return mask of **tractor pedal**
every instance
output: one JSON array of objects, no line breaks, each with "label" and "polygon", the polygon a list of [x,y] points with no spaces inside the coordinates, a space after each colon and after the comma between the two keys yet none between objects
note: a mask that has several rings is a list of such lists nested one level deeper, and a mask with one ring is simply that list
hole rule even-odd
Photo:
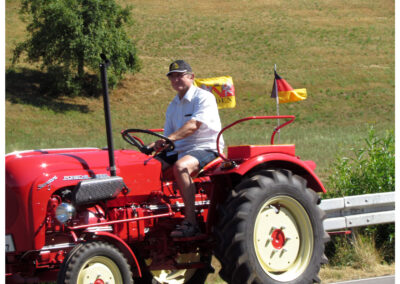
[{"label": "tractor pedal", "polygon": [[209,235],[207,234],[197,234],[197,235],[189,237],[185,237],[173,238],[173,241],[176,242],[181,242],[194,241],[205,240],[209,238]]}]

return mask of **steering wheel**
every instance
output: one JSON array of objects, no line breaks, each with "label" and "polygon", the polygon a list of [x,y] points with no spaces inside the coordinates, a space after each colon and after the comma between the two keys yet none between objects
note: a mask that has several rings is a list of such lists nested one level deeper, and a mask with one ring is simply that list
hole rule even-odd
[{"label": "steering wheel", "polygon": [[165,140],[167,145],[169,145],[162,151],[167,151],[167,152],[171,151],[175,149],[175,145],[174,142],[167,137],[161,134],[154,132],[150,130],[138,129],[129,129],[122,131],[121,134],[124,140],[130,144],[138,148],[140,152],[141,152],[148,155],[152,153],[155,149],[153,147],[149,148],[148,146],[144,145],[143,141],[137,137],[131,135],[131,133],[144,133],[152,135]]}]

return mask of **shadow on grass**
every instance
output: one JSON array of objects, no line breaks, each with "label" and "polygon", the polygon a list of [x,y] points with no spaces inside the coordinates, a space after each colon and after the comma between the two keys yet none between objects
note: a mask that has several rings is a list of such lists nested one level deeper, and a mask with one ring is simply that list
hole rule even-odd
[{"label": "shadow on grass", "polygon": [[6,70],[6,100],[12,103],[19,104],[25,104],[35,106],[40,108],[45,107],[57,112],[77,111],[83,113],[89,113],[88,105],[67,103],[62,101],[61,96],[69,96],[64,92],[57,92],[54,86],[58,85],[56,77],[44,72],[27,68],[23,68],[18,70],[10,69]]}]

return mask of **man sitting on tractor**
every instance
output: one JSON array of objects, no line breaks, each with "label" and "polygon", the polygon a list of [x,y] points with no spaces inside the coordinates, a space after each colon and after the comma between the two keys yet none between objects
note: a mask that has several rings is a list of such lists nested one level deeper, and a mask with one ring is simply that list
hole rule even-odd
[{"label": "man sitting on tractor", "polygon": [[[170,64],[167,76],[171,83],[172,88],[178,92],[167,108],[164,129],[164,135],[174,142],[175,146],[175,150],[171,152],[163,152],[156,157],[162,162],[163,170],[170,166],[173,166],[173,173],[175,178],[185,205],[185,220],[171,234],[172,237],[192,237],[200,232],[196,219],[195,210],[195,193],[196,189],[192,179],[191,174],[199,171],[208,163],[218,156],[216,142],[218,133],[221,129],[221,125],[216,100],[213,94],[207,91],[193,85],[194,79],[194,74],[189,64],[182,60],[176,60]],[[161,139],[153,143],[155,151],[162,151],[166,146],[166,141]],[[223,139],[220,139],[220,149],[223,149]]]}]

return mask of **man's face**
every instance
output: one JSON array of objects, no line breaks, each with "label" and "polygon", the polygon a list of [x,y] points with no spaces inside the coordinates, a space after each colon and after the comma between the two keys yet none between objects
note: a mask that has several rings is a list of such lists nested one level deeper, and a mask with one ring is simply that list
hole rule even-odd
[{"label": "man's face", "polygon": [[168,77],[171,83],[172,88],[177,91],[179,95],[183,96],[185,94],[192,84],[194,79],[194,75],[189,73],[184,73],[174,72],[170,74],[169,73]]}]

